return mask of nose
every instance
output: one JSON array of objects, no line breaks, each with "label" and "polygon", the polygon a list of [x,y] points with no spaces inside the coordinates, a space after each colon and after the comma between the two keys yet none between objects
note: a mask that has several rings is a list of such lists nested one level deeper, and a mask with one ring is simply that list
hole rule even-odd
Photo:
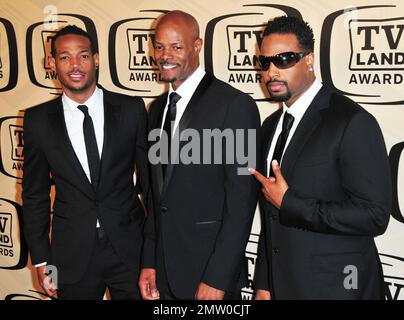
[{"label": "nose", "polygon": [[72,56],[69,61],[71,66],[74,67],[76,67],[80,65],[81,61],[80,62],[80,57],[76,57]]},{"label": "nose", "polygon": [[264,71],[265,75],[270,79],[274,78],[279,76],[279,69],[271,62],[269,67],[268,70]]},{"label": "nose", "polygon": [[172,49],[168,47],[164,47],[166,48],[162,49],[161,53],[161,57],[163,60],[167,60],[171,58],[172,58]]}]

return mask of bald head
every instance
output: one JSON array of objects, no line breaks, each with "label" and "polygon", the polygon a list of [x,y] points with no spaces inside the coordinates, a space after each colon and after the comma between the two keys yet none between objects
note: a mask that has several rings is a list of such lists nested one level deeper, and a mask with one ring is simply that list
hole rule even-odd
[{"label": "bald head", "polygon": [[155,59],[159,67],[163,81],[171,83],[175,90],[192,75],[199,65],[199,56],[202,46],[202,40],[199,36],[199,26],[195,18],[191,15],[182,11],[172,11],[159,18],[156,26],[156,30],[154,42],[154,47]]},{"label": "bald head", "polygon": [[199,25],[196,19],[191,15],[185,12],[179,10],[175,10],[167,13],[160,17],[157,23],[156,30],[162,28],[166,25],[176,25],[182,29],[189,34],[188,35],[194,40],[200,39],[199,30]]}]

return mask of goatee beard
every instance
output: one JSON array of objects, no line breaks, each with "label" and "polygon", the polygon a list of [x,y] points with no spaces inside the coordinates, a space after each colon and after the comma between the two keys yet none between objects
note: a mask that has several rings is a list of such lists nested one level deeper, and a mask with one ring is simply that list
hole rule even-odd
[{"label": "goatee beard", "polygon": [[277,95],[272,96],[271,93],[269,93],[272,100],[276,102],[284,102],[290,99],[291,98],[291,94],[288,90],[284,95],[280,95],[276,96]]},{"label": "goatee beard", "polygon": [[275,82],[275,80],[270,79],[266,84],[266,87],[270,96],[271,100],[277,102],[284,102],[290,99],[292,95],[288,87],[288,83],[285,81],[277,81],[278,82],[282,82],[285,86],[286,90],[287,90],[285,94],[281,95],[272,95],[270,91],[269,86],[271,82]]}]

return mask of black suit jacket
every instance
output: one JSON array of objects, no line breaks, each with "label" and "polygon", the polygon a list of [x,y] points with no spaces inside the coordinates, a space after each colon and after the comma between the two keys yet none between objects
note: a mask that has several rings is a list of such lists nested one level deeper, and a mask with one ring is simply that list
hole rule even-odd
[{"label": "black suit jacket", "polygon": [[[276,299],[376,299],[383,298],[383,273],[374,241],[374,237],[383,233],[387,227],[391,202],[391,188],[390,173],[386,149],[381,131],[375,119],[361,107],[349,99],[323,87],[315,97],[298,126],[284,155],[281,170],[289,186],[279,211],[261,196],[260,203],[262,218],[262,236],[256,270],[256,288],[269,289]],[[275,129],[282,111],[279,110],[266,119],[263,125],[263,134],[266,148],[261,157],[266,160]],[[355,267],[358,273],[356,278]]]},{"label": "black suit jacket", "polygon": [[[245,256],[245,249],[249,236],[253,216],[257,202],[258,186],[252,175],[237,175],[237,168],[247,166],[240,161],[233,164],[170,164],[167,169],[166,178],[163,178],[160,164],[152,165],[151,170],[153,201],[154,208],[146,220],[144,259],[143,266],[157,268],[157,284],[161,283],[162,273],[165,268],[170,288],[176,297],[192,299],[196,292],[198,284],[202,281],[213,287],[229,292],[234,292],[246,283],[247,267]],[[259,147],[260,133],[260,122],[259,113],[256,105],[250,96],[235,89],[207,73],[195,91],[180,121],[180,132],[186,129],[194,129],[202,139],[202,129],[217,129],[222,130],[251,129],[257,134],[248,144],[246,139],[241,145]],[[160,128],[164,109],[167,99],[167,92],[152,103],[149,118],[150,129]],[[162,254],[164,254],[165,266],[162,266]],[[228,153],[223,149],[223,160]],[[205,150],[201,150],[200,155],[207,154]],[[213,162],[213,153],[209,160]],[[247,130],[242,136],[247,137]],[[252,152],[253,156],[257,157],[256,153]]]},{"label": "black suit jacket", "polygon": [[[137,167],[137,177],[146,196],[148,191],[147,152],[147,115],[143,101],[139,98],[131,97],[104,90],[104,141],[101,162],[101,171],[98,189],[94,190],[85,173],[75,153],[67,133],[61,97],[29,109],[25,112],[24,129],[24,141],[23,212],[25,233],[33,264],[46,261],[58,268],[59,279],[60,283],[73,283],[79,280],[84,273],[89,263],[95,238],[96,222],[98,218],[115,250],[118,255],[128,268],[135,271],[139,269],[142,240],[142,230],[145,214],[134,187],[133,178],[134,168]],[[55,195],[51,242],[49,241],[50,217],[50,199],[51,177],[55,185]]]}]

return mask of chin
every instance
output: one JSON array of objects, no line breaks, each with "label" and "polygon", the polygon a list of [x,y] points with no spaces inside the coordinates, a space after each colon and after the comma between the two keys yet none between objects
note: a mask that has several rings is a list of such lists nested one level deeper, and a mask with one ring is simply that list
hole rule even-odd
[{"label": "chin", "polygon": [[270,94],[271,99],[276,102],[284,102],[290,99],[291,97],[291,95],[287,93],[286,94],[280,95],[272,95]]},{"label": "chin", "polygon": [[172,78],[162,76],[162,81],[168,83],[172,83],[176,81],[178,79],[171,77]]}]

